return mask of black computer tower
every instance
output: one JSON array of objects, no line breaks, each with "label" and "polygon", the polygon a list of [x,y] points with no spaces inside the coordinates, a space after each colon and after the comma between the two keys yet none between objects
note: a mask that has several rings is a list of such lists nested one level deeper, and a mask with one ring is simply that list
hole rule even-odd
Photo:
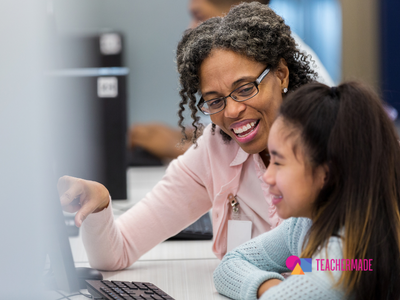
[{"label": "black computer tower", "polygon": [[108,32],[98,34],[59,36],[53,38],[51,42],[51,48],[53,52],[53,59],[49,64],[47,75],[51,104],[55,112],[53,121],[55,133],[58,138],[54,160],[54,168],[57,175],[67,175],[97,181],[105,185],[109,191],[113,199],[127,199],[127,182],[126,178],[127,158],[127,78],[129,71],[123,64],[123,38],[120,33]]}]

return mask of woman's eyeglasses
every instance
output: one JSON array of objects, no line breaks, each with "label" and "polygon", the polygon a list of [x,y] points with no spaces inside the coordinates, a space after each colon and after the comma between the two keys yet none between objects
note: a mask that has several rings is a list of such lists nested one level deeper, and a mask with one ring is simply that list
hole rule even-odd
[{"label": "woman's eyeglasses", "polygon": [[198,107],[205,115],[211,115],[219,112],[223,110],[226,106],[226,98],[231,97],[234,101],[241,102],[251,99],[259,93],[259,89],[258,87],[261,82],[266,76],[269,72],[271,68],[266,68],[261,74],[254,82],[248,83],[237,88],[233,91],[227,96],[213,99],[205,101],[202,97],[199,102]]}]

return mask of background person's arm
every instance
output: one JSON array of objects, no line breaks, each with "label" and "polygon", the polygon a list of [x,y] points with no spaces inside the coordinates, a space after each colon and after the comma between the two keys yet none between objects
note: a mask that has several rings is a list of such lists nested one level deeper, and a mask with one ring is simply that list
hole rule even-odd
[{"label": "background person's arm", "polygon": [[173,128],[161,123],[147,123],[145,124],[132,124],[129,130],[129,147],[133,148],[137,146],[141,147],[161,159],[167,158],[172,159],[182,155],[192,144],[191,140],[193,129],[187,129],[188,141],[181,145],[182,135],[180,128]]}]

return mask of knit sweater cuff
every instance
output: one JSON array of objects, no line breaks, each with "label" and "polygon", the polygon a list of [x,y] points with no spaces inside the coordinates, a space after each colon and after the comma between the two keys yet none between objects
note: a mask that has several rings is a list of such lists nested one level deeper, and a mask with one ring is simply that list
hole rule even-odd
[{"label": "knit sweater cuff", "polygon": [[284,277],[281,275],[277,273],[258,270],[253,272],[247,276],[243,282],[243,283],[240,290],[240,299],[257,299],[257,293],[259,288],[262,283],[270,279],[278,279],[283,281]]}]

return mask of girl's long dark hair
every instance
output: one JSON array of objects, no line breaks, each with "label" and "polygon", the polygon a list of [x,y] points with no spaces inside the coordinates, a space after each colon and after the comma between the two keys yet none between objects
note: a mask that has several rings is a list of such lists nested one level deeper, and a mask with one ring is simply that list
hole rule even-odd
[{"label": "girl's long dark hair", "polygon": [[313,83],[305,86],[287,97],[281,106],[280,115],[286,122],[300,128],[302,140],[312,166],[316,166],[326,163],[329,167],[329,171],[327,183],[314,203],[313,222],[303,248],[302,257],[311,257],[327,244],[330,237],[343,233],[343,259],[373,259],[373,272],[349,271],[343,272],[338,285],[342,285],[348,294],[358,299],[400,299],[400,158],[400,144],[393,124],[385,112],[378,96],[369,88],[361,83],[349,82],[332,89],[322,84]]}]

